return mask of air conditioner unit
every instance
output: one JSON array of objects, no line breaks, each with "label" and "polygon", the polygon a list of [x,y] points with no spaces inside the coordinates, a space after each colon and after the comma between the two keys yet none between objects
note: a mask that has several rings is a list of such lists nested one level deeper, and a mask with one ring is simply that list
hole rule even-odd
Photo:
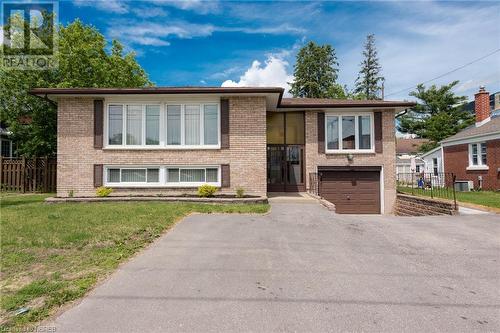
[{"label": "air conditioner unit", "polygon": [[472,191],[474,188],[474,182],[472,181],[455,181],[454,185],[455,191]]}]

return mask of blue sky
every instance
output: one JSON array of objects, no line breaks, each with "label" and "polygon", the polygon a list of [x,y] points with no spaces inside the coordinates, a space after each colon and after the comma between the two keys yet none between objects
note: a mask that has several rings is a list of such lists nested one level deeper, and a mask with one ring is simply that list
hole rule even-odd
[{"label": "blue sky", "polygon": [[[273,2],[209,1],[191,0],[180,2],[162,1],[119,1],[115,0],[95,1],[60,1],[59,16],[63,24],[79,18],[86,23],[94,25],[109,39],[115,38],[137,53],[139,62],[146,70],[155,84],[161,86],[279,85],[285,87],[291,79],[297,50],[309,40],[331,44],[336,50],[340,65],[339,82],[352,88],[358,72],[363,44],[367,34],[374,33],[386,82],[387,99],[409,99],[408,91],[396,92],[433,78],[500,48],[500,2],[439,2],[429,1],[399,2],[335,2]],[[430,83],[443,84],[455,80],[461,80],[456,92],[471,97],[480,85],[485,85],[490,92],[500,91],[500,52],[483,60]]]}]

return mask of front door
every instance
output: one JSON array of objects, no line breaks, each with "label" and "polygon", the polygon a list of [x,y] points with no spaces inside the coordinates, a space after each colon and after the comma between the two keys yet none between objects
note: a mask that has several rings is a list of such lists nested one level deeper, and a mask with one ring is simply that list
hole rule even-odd
[{"label": "front door", "polygon": [[304,174],[304,167],[303,163],[304,157],[304,145],[278,145],[275,144],[267,146],[267,172],[268,192],[292,192],[305,191]]},{"label": "front door", "polygon": [[289,112],[287,113],[274,113],[268,114],[267,121],[267,138],[268,142],[267,149],[267,180],[269,192],[290,192],[305,191],[304,172],[304,151],[305,147],[304,142],[304,114],[301,112]]}]

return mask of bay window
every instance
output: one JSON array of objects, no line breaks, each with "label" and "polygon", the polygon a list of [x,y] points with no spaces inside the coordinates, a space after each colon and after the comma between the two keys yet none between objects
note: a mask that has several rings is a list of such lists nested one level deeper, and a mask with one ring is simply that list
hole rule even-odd
[{"label": "bay window", "polygon": [[219,103],[166,104],[163,108],[161,104],[122,104],[108,104],[106,120],[106,147],[111,148],[170,148],[174,149],[191,148],[219,148],[220,143],[220,118]]},{"label": "bay window", "polygon": [[105,169],[105,185],[115,187],[197,187],[206,184],[217,186],[221,186],[220,175],[220,166],[189,166],[184,167],[176,166],[149,166],[145,167],[115,166],[107,166]]},{"label": "bay window", "polygon": [[373,137],[373,114],[369,113],[363,114],[326,114],[325,120],[326,143],[326,153],[351,152],[373,152],[374,146]]}]

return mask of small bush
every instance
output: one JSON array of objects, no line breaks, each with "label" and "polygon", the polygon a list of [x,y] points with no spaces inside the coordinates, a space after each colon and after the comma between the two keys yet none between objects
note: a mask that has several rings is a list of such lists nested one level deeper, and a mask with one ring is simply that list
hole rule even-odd
[{"label": "small bush", "polygon": [[96,191],[97,196],[102,197],[106,197],[110,195],[113,191],[113,189],[112,188],[102,187],[98,187]]},{"label": "small bush", "polygon": [[217,190],[218,190],[216,186],[206,184],[201,186],[198,189],[198,196],[201,197],[213,197]]},{"label": "small bush", "polygon": [[236,190],[236,196],[239,198],[243,198],[244,196],[245,191],[244,188],[240,187],[239,186]]},{"label": "small bush", "polygon": [[74,196],[74,192],[75,191],[71,190],[69,191],[68,192],[68,197],[73,198]]}]

